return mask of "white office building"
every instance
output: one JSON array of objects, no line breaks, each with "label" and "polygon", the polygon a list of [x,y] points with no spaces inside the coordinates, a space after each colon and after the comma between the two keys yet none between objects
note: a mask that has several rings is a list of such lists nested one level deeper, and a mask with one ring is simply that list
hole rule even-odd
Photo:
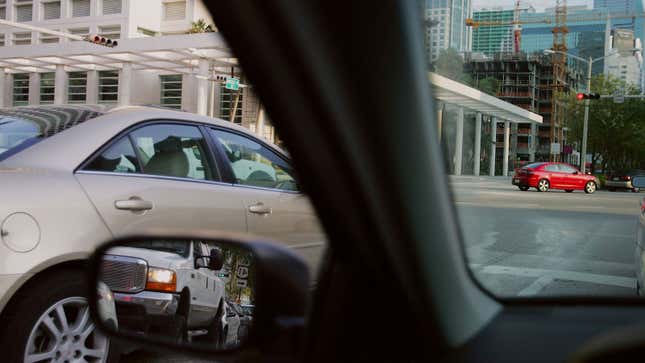
[{"label": "white office building", "polygon": [[612,76],[636,87],[642,87],[642,75],[643,59],[641,53],[632,49],[637,48],[641,48],[640,39],[634,38],[634,34],[632,30],[624,29],[615,29],[611,31],[610,41],[607,43],[611,47],[608,54],[614,53],[605,60],[605,74]]},{"label": "white office building", "polygon": [[466,18],[472,17],[472,9],[470,0],[425,0],[423,7],[425,11],[425,18],[426,22],[425,31],[425,38],[426,50],[429,61],[434,62],[442,49],[452,48],[460,52],[467,52],[471,50],[472,36],[472,29],[465,25]]},{"label": "white office building", "polygon": [[251,87],[241,80],[242,87],[237,91],[226,89],[221,80],[227,76],[242,77],[237,61],[218,32],[188,34],[193,22],[203,19],[205,24],[213,24],[212,18],[201,0],[0,0],[0,18],[24,24],[82,36],[95,34],[118,40],[118,47],[111,48],[17,27],[0,25],[0,107],[43,104],[92,103],[123,105],[136,104],[159,105],[226,119],[250,128],[271,141],[275,140],[273,128],[269,124]]}]

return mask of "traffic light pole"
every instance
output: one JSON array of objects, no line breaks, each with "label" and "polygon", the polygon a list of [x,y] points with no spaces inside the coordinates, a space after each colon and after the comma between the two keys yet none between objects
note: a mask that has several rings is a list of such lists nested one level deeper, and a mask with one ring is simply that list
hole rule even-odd
[{"label": "traffic light pole", "polygon": [[[585,99],[584,119],[583,124],[583,137],[581,149],[581,162],[580,169],[583,174],[586,172],[586,159],[587,151],[588,129],[589,107],[590,99]],[[588,63],[587,77],[586,88],[586,93],[588,94],[592,91],[590,90],[591,84],[591,76],[593,60],[589,56]]]}]

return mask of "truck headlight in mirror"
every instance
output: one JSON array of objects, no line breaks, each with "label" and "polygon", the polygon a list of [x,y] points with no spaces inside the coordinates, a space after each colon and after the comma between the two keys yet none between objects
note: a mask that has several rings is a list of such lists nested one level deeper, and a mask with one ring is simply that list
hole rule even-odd
[{"label": "truck headlight in mirror", "polygon": [[147,341],[222,349],[234,348],[245,342],[249,334],[253,319],[248,307],[255,307],[254,255],[250,250],[239,245],[199,239],[148,239],[120,242],[100,250],[94,261],[100,261],[97,275],[94,283],[97,299],[95,307],[102,328],[111,334],[144,337]]}]

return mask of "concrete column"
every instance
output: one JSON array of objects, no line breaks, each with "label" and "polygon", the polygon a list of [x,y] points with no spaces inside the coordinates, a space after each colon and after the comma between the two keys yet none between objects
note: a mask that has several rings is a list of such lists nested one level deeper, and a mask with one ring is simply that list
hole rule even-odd
[{"label": "concrete column", "polygon": [[86,92],[86,104],[98,104],[98,71],[94,70],[87,71]]},{"label": "concrete column", "polygon": [[436,102],[437,108],[437,118],[438,138],[440,142],[442,138],[442,125],[443,117],[444,105],[440,102]]},{"label": "concrete column", "polygon": [[64,68],[64,65],[56,65],[55,78],[54,104],[62,104],[66,103],[67,87],[67,74]]},{"label": "concrete column", "polygon": [[6,75],[5,69],[4,68],[0,68],[0,108],[7,107],[8,107],[12,104],[9,101],[6,90],[9,79]]},{"label": "concrete column", "polygon": [[537,126],[535,123],[531,123],[531,126],[529,140],[529,161],[534,163],[535,159],[535,153],[536,151],[538,138],[537,137]]},{"label": "concrete column", "polygon": [[131,63],[123,63],[122,68],[119,73],[118,98],[119,105],[131,105],[132,101],[133,68]]},{"label": "concrete column", "polygon": [[259,137],[263,138],[264,136],[264,130],[265,122],[264,109],[262,105],[260,103],[259,107],[256,125],[256,133]]},{"label": "concrete column", "polygon": [[489,161],[489,173],[490,177],[495,175],[496,149],[496,137],[497,121],[495,117],[491,117],[491,133],[492,135],[491,140]]},{"label": "concrete column", "polygon": [[475,120],[475,130],[474,153],[474,164],[473,169],[475,177],[480,175],[480,170],[481,148],[481,132],[482,114],[477,112]]},{"label": "concrete column", "polygon": [[463,143],[464,114],[464,110],[461,106],[458,109],[456,124],[455,154],[454,157],[454,175],[461,175],[462,169]]},{"label": "concrete column", "polygon": [[508,176],[509,160],[510,137],[510,123],[509,121],[505,121],[504,126],[504,137],[503,160],[503,176]]},{"label": "concrete column", "polygon": [[38,105],[40,102],[40,74],[35,72],[29,74],[29,82],[28,105]]},{"label": "concrete column", "polygon": [[196,97],[197,103],[197,114],[202,115],[207,115],[208,111],[208,89],[209,79],[208,81],[209,73],[209,61],[206,59],[200,59],[198,68],[198,76],[196,79],[196,83],[197,93]]}]

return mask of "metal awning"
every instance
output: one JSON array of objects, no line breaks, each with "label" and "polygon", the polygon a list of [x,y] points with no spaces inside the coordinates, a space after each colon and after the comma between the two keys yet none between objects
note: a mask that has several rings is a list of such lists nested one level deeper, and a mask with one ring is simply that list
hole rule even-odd
[{"label": "metal awning", "polygon": [[448,104],[453,104],[459,106],[504,120],[520,123],[543,123],[543,117],[539,115],[512,104],[468,86],[437,74],[430,72],[428,76],[433,87],[433,96],[437,99]]},{"label": "metal awning", "polygon": [[202,33],[196,34],[169,35],[154,37],[143,37],[120,40],[117,47],[111,48],[82,41],[72,41],[48,44],[20,45],[0,47],[0,67],[8,73],[53,72],[58,65],[63,65],[66,71],[110,70],[121,69],[124,63],[131,63],[134,70],[149,70],[164,74],[196,74],[200,59],[208,59],[215,72],[230,74],[232,68],[239,72],[238,63],[220,33]]}]

